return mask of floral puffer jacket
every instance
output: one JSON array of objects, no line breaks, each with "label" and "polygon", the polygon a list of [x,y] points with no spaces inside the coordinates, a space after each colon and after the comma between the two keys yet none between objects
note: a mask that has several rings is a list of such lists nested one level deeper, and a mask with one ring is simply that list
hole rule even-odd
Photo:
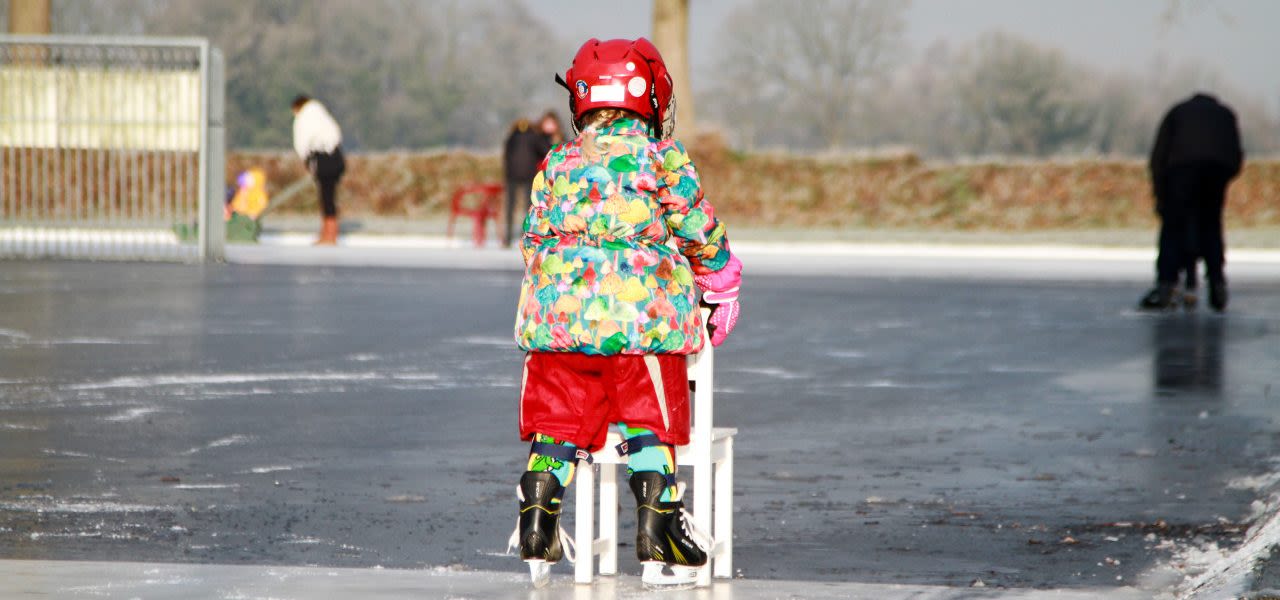
[{"label": "floral puffer jacket", "polygon": [[669,353],[690,354],[702,348],[704,334],[693,275],[719,271],[730,257],[724,228],[703,196],[697,172],[684,147],[677,141],[650,138],[640,120],[623,119],[597,131],[586,130],[576,139],[553,148],[534,179],[529,212],[524,225],[522,252],[527,269],[520,294],[515,333],[519,347],[527,351],[574,352],[597,355]]}]

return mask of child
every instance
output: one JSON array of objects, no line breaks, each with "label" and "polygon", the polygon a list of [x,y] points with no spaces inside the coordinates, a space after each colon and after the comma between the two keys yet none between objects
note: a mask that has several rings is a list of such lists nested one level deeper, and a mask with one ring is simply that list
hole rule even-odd
[{"label": "child", "polygon": [[616,423],[626,441],[617,450],[628,457],[630,486],[638,502],[637,556],[644,564],[643,581],[651,585],[690,584],[707,561],[705,541],[698,540],[681,502],[683,486],[677,484],[674,446],[688,443],[690,424],[686,357],[704,344],[698,292],[713,305],[711,343],[719,345],[736,325],[741,264],[731,253],[723,227],[702,195],[698,175],[684,147],[670,137],[675,118],[671,79],[656,48],[647,39],[588,41],[579,50],[562,84],[569,89],[574,138],[553,148],[536,174],[521,246],[526,269],[514,335],[526,354],[520,401],[521,438],[533,441],[527,469],[519,484],[520,516],[512,541],[530,567],[535,587],[547,583],[549,567],[563,556],[559,523],[562,499],[578,460],[602,448],[609,424]]}]

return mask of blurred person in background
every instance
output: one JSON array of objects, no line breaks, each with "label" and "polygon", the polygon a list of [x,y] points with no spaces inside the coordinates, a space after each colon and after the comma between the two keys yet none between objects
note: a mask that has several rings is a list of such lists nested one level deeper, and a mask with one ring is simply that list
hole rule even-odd
[{"label": "blurred person in background", "polygon": [[544,113],[539,122],[539,128],[543,134],[547,137],[551,146],[557,145],[565,141],[560,121],[557,114],[554,110],[549,110]]},{"label": "blurred person in background", "polygon": [[513,223],[517,225],[522,223],[529,204],[533,180],[543,159],[552,146],[551,137],[543,132],[546,119],[545,115],[539,129],[535,129],[529,120],[522,118],[515,121],[504,144],[503,157],[504,182],[506,191],[505,224],[503,231],[503,247],[511,247],[514,228]]},{"label": "blurred person in background", "polygon": [[[1156,203],[1156,210],[1161,220],[1156,286],[1140,300],[1140,309],[1163,310],[1174,307],[1181,301],[1189,308],[1194,306],[1196,299],[1196,272],[1198,259],[1203,258],[1209,287],[1209,303],[1214,310],[1222,312],[1227,304],[1227,291],[1224,273],[1225,247],[1223,236],[1222,216],[1228,183],[1241,172],[1244,156],[1236,115],[1230,108],[1208,94],[1199,93],[1169,109],[1159,128],[1148,164]],[[1177,289],[1180,275],[1185,272],[1185,293]]]},{"label": "blurred person in background", "polygon": [[336,245],[339,229],[336,202],[336,188],[345,170],[345,160],[341,150],[342,133],[338,124],[322,103],[305,95],[299,95],[292,101],[293,123],[293,142],[295,151],[306,164],[307,170],[315,179],[319,188],[322,214],[321,230],[315,245]]}]

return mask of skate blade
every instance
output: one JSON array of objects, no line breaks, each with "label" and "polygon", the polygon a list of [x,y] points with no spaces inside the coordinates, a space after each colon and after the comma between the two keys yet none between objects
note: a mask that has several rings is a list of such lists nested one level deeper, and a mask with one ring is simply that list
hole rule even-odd
[{"label": "skate blade", "polygon": [[538,588],[544,587],[549,583],[551,563],[549,563],[544,560],[526,560],[530,571],[531,580],[533,587]]},{"label": "skate blade", "polygon": [[670,565],[660,562],[643,562],[642,583],[645,589],[653,591],[660,590],[676,590],[691,589],[695,587],[702,567],[675,565]]}]

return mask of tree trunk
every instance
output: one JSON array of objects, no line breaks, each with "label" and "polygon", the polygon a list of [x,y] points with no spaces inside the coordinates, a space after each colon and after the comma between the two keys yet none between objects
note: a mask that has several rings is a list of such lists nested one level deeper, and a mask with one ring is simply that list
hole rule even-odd
[{"label": "tree trunk", "polygon": [[9,32],[13,34],[41,34],[46,35],[51,33],[50,4],[52,0],[10,0],[9,9]]},{"label": "tree trunk", "polygon": [[692,135],[696,129],[693,91],[690,82],[688,42],[688,28],[689,0],[653,0],[653,28],[652,41],[661,53],[669,71],[672,75],[677,105],[676,135]]}]

